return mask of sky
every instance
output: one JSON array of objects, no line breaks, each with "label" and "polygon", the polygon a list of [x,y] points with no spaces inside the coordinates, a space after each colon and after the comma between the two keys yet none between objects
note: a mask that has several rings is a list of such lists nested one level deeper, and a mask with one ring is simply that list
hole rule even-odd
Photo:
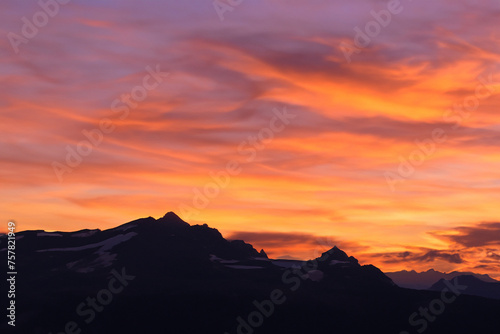
[{"label": "sky", "polygon": [[6,232],[7,222],[14,219],[18,230],[72,231],[87,228],[107,229],[144,216],[160,217],[172,210],[192,225],[206,223],[230,239],[244,239],[273,257],[310,259],[335,244],[364,264],[372,263],[385,271],[408,270],[468,270],[500,278],[500,113],[500,33],[498,29],[500,2],[494,0],[342,1],[252,0],[128,1],[64,0],[20,1],[9,0],[0,2],[0,84],[0,219]]}]

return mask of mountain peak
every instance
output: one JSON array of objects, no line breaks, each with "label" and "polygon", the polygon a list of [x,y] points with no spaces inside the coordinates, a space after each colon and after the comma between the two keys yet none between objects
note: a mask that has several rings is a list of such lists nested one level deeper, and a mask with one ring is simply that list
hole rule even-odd
[{"label": "mountain peak", "polygon": [[156,221],[160,222],[164,222],[168,223],[172,225],[185,226],[190,226],[188,223],[181,219],[178,215],[171,211],[169,211],[161,218]]},{"label": "mountain peak", "polygon": [[163,218],[174,219],[182,219],[179,216],[172,211],[170,211],[166,213],[163,217]]},{"label": "mountain peak", "polygon": [[347,254],[336,246],[335,246],[328,251],[322,254],[322,256],[324,256],[328,255],[331,259],[336,260],[347,261],[349,258]]}]

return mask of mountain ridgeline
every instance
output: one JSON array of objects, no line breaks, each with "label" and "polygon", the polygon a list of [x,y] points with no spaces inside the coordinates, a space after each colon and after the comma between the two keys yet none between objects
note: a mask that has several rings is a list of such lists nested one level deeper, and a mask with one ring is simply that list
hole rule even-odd
[{"label": "mountain ridgeline", "polygon": [[[485,333],[500,327],[498,316],[500,301],[462,294],[431,322],[417,312],[442,296],[442,291],[422,291],[400,288],[374,265],[359,265],[357,260],[336,247],[325,251],[319,258],[306,261],[277,260],[269,259],[264,250],[258,251],[251,245],[240,240],[227,241],[217,230],[206,225],[190,225],[170,211],[160,219],[142,218],[108,230],[84,230],[73,232],[24,231],[16,235],[17,280],[16,285],[17,321],[15,330],[21,333],[190,333],[245,333],[384,333],[416,332],[426,326],[426,333]],[[6,257],[6,239],[4,235],[0,240],[0,256]],[[0,333],[9,333],[13,329],[2,321]]]},{"label": "mountain ridgeline", "polygon": [[413,289],[428,289],[441,279],[450,280],[460,276],[473,276],[482,281],[493,283],[499,283],[499,282],[484,274],[478,274],[470,272],[460,272],[456,271],[448,273],[441,272],[431,269],[425,272],[407,271],[406,270],[395,272],[386,272],[385,274],[393,280],[398,286]]}]

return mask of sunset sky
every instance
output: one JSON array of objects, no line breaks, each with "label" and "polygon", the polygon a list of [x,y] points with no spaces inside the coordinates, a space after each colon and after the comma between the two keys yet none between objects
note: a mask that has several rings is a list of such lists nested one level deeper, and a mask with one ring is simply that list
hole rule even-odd
[{"label": "sunset sky", "polygon": [[0,221],[5,232],[8,220],[15,220],[19,230],[37,229],[69,231],[87,228],[107,229],[144,216],[160,217],[172,210],[191,224],[205,223],[220,230],[225,237],[243,239],[273,257],[310,258],[335,244],[364,264],[372,263],[385,271],[406,269],[469,270],[500,278],[500,30],[500,2],[494,0],[415,0],[389,4],[385,1],[259,0],[232,1],[234,7],[206,0],[174,1],[134,1],[60,0],[61,4],[48,0],[47,15],[35,1],[1,1],[0,102]]}]

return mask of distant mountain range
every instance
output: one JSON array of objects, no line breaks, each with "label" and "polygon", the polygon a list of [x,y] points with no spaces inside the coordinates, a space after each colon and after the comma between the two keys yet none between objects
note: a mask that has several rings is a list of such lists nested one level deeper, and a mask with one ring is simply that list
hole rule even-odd
[{"label": "distant mountain range", "polygon": [[471,295],[500,300],[500,282],[486,282],[472,275],[462,275],[449,280],[441,279],[431,287],[428,289],[435,291],[441,291],[449,285],[445,281],[451,282],[456,279],[460,285],[466,286],[463,293]]},{"label": "distant mountain range", "polygon": [[442,279],[451,280],[458,276],[471,275],[485,282],[498,282],[489,276],[485,275],[468,272],[459,272],[455,271],[450,273],[444,273],[431,269],[425,272],[407,271],[406,270],[395,272],[386,272],[385,274],[393,280],[398,286],[413,289],[428,289]]},{"label": "distant mountain range", "polygon": [[[442,292],[402,289],[373,265],[360,265],[356,259],[335,247],[324,253],[319,258],[305,262],[269,259],[265,253],[242,241],[227,241],[217,230],[204,225],[189,225],[171,211],[161,219],[142,218],[108,230],[84,230],[73,232],[24,231],[17,234],[16,243],[16,292],[17,314],[16,333],[88,333],[187,333],[225,334],[338,333],[387,333],[414,332],[426,323],[426,333],[488,333],[500,328],[498,313],[500,301],[464,295],[459,296],[460,302],[447,304],[445,314],[428,323],[416,311],[442,296]],[[0,236],[0,257],[7,259],[6,236]],[[14,333],[1,316],[0,333]],[[3,271],[1,278],[3,282],[8,278]]]}]

